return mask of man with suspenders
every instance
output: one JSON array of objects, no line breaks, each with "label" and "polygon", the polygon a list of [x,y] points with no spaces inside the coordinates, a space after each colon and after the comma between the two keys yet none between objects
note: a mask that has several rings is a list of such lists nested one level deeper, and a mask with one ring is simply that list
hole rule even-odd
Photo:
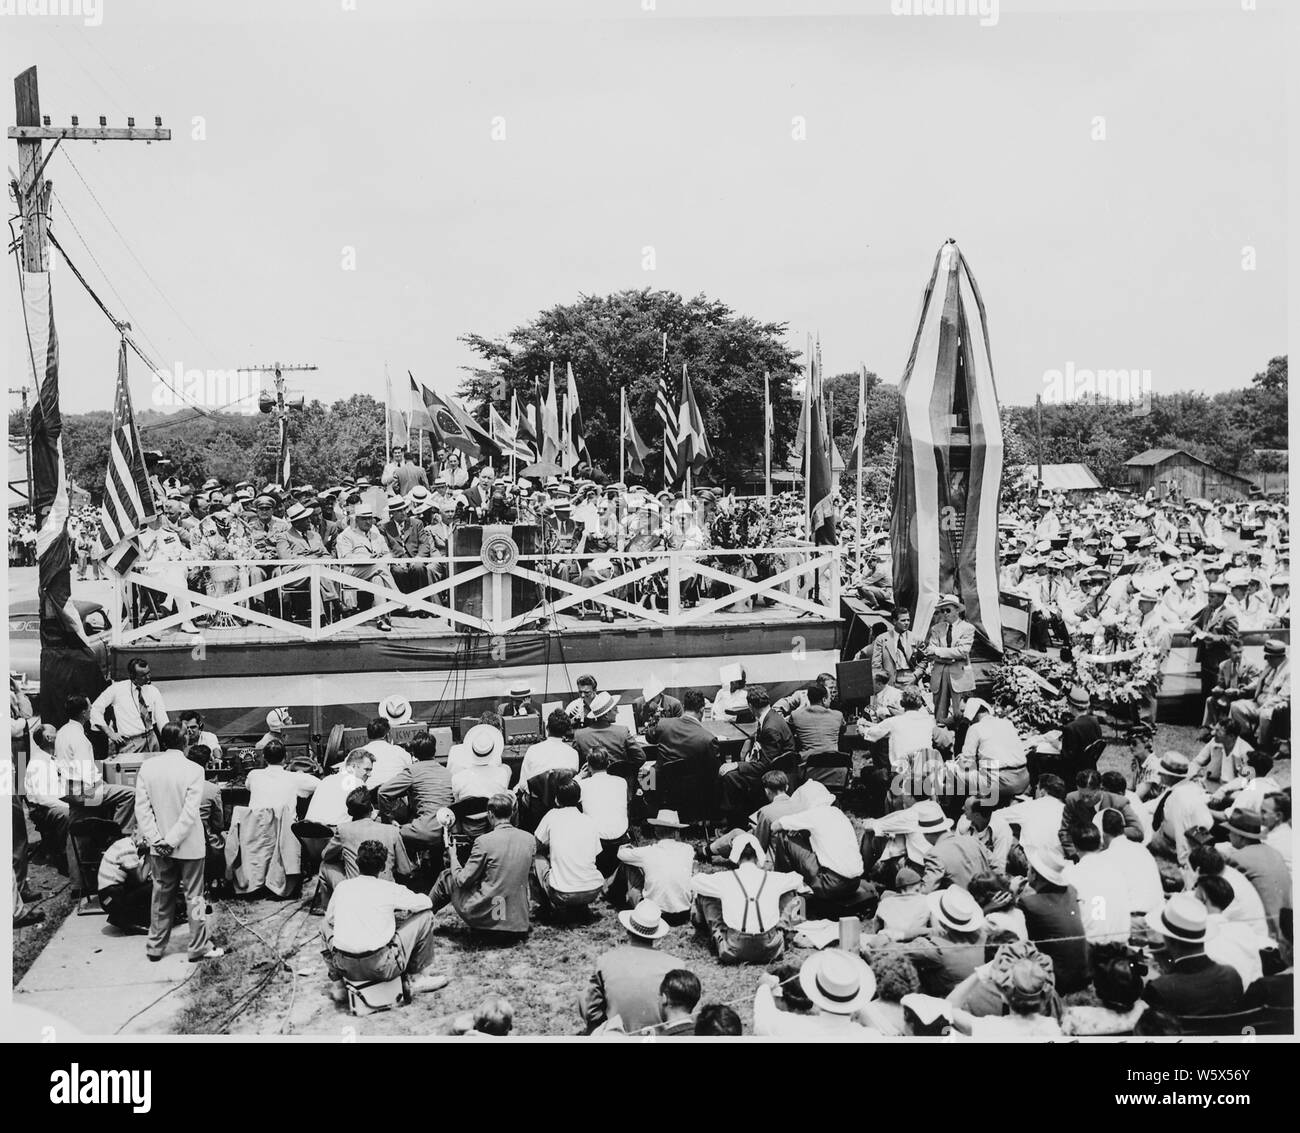
[{"label": "man with suspenders", "polygon": [[781,957],[784,950],[784,937],[781,926],[782,917],[804,882],[798,873],[771,872],[763,868],[766,856],[757,840],[749,833],[741,833],[732,842],[729,858],[735,869],[717,873],[696,875],[691,883],[695,896],[691,919],[698,931],[707,935],[722,964],[743,963],[767,964]]}]

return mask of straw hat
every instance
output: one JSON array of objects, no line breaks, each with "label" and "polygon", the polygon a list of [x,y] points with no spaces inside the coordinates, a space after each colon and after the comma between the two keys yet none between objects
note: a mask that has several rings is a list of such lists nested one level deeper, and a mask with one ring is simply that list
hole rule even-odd
[{"label": "straw hat", "polygon": [[655,817],[647,820],[649,825],[676,829],[687,829],[687,824],[681,822],[677,811],[669,809],[661,809]]},{"label": "straw hat", "polygon": [[498,729],[490,725],[477,724],[466,733],[463,743],[468,747],[475,762],[480,765],[485,765],[498,762],[504,750],[504,738]]},{"label": "straw hat", "polygon": [[966,889],[956,886],[952,886],[947,889],[931,892],[927,897],[931,921],[951,931],[962,932],[976,932],[985,925],[984,915],[979,905]]},{"label": "straw hat", "polygon": [[1187,757],[1176,751],[1166,751],[1161,757],[1159,764],[1159,774],[1163,777],[1180,780],[1188,778],[1190,774],[1190,766]]},{"label": "straw hat", "polygon": [[1163,937],[1190,944],[1203,944],[1206,938],[1207,910],[1203,903],[1191,893],[1179,893],[1172,896],[1160,910],[1146,913],[1146,925],[1154,932]]},{"label": "straw hat", "polygon": [[642,899],[633,910],[618,912],[618,919],[626,931],[631,935],[650,940],[660,940],[669,933],[670,927],[662,918],[662,911],[657,903],[649,899]]},{"label": "straw hat", "polygon": [[919,832],[923,834],[942,832],[951,829],[952,823],[937,802],[927,800],[916,804],[916,814]]},{"label": "straw hat", "polygon": [[589,714],[593,717],[601,717],[613,712],[619,702],[619,697],[607,691],[600,691],[594,696],[589,707]]},{"label": "straw hat", "polygon": [[392,725],[403,725],[410,722],[412,715],[412,706],[408,700],[398,695],[391,695],[380,702],[378,706],[378,713]]},{"label": "straw hat", "polygon": [[1048,882],[1057,886],[1066,884],[1065,874],[1066,860],[1059,847],[1037,847],[1026,851],[1028,863],[1038,875]]},{"label": "straw hat", "polygon": [[872,999],[875,993],[876,981],[871,968],[860,958],[838,948],[831,948],[814,954],[806,959],[800,969],[799,982],[805,994],[813,1004],[825,1013],[837,1015],[852,1015]]}]

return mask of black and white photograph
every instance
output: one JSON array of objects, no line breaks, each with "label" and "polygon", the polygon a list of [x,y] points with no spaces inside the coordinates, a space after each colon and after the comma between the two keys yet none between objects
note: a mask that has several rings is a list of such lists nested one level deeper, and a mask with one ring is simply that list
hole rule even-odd
[{"label": "black and white photograph", "polygon": [[37,1100],[157,1113],[179,1081],[137,1061],[162,1042],[271,1042],[317,1068],[310,1042],[499,1041],[872,1043],[901,1070],[919,1046],[932,1072],[998,1065],[984,1044],[1018,1044],[1047,1106],[1060,1068],[1032,1050],[1070,1042],[1107,1061],[1078,1096],[1095,1111],[1244,1108],[1286,1079],[1257,1060],[1294,1037],[1288,334],[1294,316],[1297,6],[1286,0],[230,0],[0,0],[0,54],[14,90],[6,136],[7,641],[11,715],[11,999],[0,1032],[57,1068],[32,1085]]}]

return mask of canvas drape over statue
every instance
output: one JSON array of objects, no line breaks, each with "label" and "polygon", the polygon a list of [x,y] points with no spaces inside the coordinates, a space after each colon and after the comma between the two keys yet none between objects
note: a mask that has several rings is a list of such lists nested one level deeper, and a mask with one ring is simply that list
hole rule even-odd
[{"label": "canvas drape over statue", "polygon": [[997,651],[1003,650],[998,587],[998,515],[1003,443],[985,309],[971,270],[954,241],[949,240],[939,251],[923,299],[919,325],[901,384],[897,453],[892,489],[893,584],[896,601],[911,611],[916,633],[927,633],[940,594],[956,593],[966,605],[966,617]]}]

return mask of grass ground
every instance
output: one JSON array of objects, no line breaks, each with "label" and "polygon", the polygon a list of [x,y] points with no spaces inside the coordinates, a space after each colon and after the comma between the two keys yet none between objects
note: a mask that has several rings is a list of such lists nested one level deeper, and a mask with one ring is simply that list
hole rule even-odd
[{"label": "grass ground", "polygon": [[[13,987],[18,984],[67,916],[73,913],[74,904],[70,882],[53,867],[38,861],[30,863],[28,869],[28,885],[37,895],[28,906],[44,913],[46,918],[40,924],[13,930]],[[29,823],[29,840],[34,836]]]}]

